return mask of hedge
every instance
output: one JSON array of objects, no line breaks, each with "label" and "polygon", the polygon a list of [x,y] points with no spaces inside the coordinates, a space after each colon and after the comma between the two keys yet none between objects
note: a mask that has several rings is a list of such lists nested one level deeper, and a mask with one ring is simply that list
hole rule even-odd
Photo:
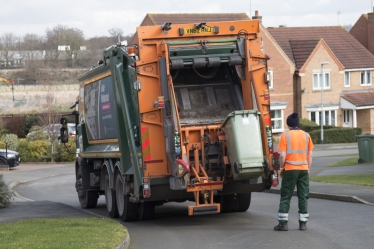
[{"label": "hedge", "polygon": [[[324,144],[335,143],[353,143],[357,141],[356,136],[362,134],[362,129],[360,128],[352,128],[334,127],[336,128],[325,129],[323,135],[324,135],[324,139],[323,140]],[[321,133],[320,130],[315,130],[308,132],[310,135],[314,144],[320,143],[320,137]]]}]

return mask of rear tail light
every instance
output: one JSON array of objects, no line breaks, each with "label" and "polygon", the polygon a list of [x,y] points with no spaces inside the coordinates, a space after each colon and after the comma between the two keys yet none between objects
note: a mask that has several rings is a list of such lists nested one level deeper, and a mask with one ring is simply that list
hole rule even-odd
[{"label": "rear tail light", "polygon": [[149,198],[151,196],[150,183],[150,178],[148,177],[143,177],[142,184],[143,182],[143,197],[145,198]]}]

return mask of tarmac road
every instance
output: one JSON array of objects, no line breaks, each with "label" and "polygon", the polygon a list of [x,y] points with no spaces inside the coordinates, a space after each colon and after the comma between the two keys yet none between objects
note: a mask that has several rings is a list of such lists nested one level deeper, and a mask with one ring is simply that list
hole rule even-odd
[{"label": "tarmac road", "polygon": [[[247,212],[189,217],[187,213],[187,203],[169,203],[156,208],[155,220],[138,222],[122,223],[128,228],[131,238],[131,248],[252,248],[300,248],[302,242],[302,248],[371,248],[374,241],[373,231],[374,227],[374,206],[357,203],[340,202],[311,198],[309,202],[309,210],[312,218],[308,224],[308,231],[303,233],[297,230],[297,199],[293,198],[291,204],[289,227],[290,231],[286,233],[273,232],[272,228],[277,223],[276,219],[279,202],[279,195],[263,193],[254,193],[251,206]],[[25,164],[3,175],[7,183],[30,180],[14,188],[21,195],[38,201],[31,202],[25,199],[16,198],[16,202],[9,208],[3,209],[0,215],[0,222],[26,218],[63,215],[72,217],[92,215],[81,210],[74,187],[73,165],[29,165]],[[374,196],[374,188],[370,187],[366,188],[349,185],[324,184],[320,185],[311,182],[311,191],[319,190],[319,193],[327,192],[332,195],[337,191],[336,195],[345,194],[356,195],[366,191],[368,197]],[[326,158],[315,158],[311,174],[324,174],[330,161],[342,160],[342,157],[330,157]],[[89,211],[107,217],[104,198],[100,196],[98,208]],[[374,169],[374,165],[366,167],[359,165],[361,170],[369,170]],[[336,167],[340,173],[349,170]],[[332,150],[332,154],[341,154],[336,150]]]},{"label": "tarmac road", "polygon": [[[169,203],[156,208],[155,218],[149,221],[122,223],[128,229],[131,239],[131,248],[237,248],[300,248],[300,242],[303,248],[371,248],[374,238],[373,234],[374,206],[357,203],[350,203],[310,198],[309,203],[309,211],[312,219],[308,223],[308,232],[302,232],[298,230],[297,197],[292,198],[290,213],[289,229],[287,233],[273,231],[273,227],[277,222],[277,213],[279,202],[279,195],[263,193],[253,193],[251,208],[247,212],[189,217],[187,213],[188,202],[184,203]],[[40,203],[48,209],[50,201],[56,205],[50,206],[49,214],[63,213],[67,215],[81,211],[79,204],[76,192],[70,190],[74,184],[74,174],[69,174],[57,176],[31,181],[16,187],[18,193],[37,201],[24,203]],[[90,212],[108,217],[103,196],[101,196],[97,209],[89,209]],[[27,206],[27,210],[32,210],[34,206]],[[58,207],[71,207],[71,209],[62,209]]]}]

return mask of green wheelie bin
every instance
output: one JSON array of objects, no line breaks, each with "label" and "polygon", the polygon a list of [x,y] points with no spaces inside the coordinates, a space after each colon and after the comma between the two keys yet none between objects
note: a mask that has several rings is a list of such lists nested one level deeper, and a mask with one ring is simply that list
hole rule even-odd
[{"label": "green wheelie bin", "polygon": [[364,134],[362,135],[358,135],[356,136],[358,144],[359,154],[358,164],[359,163],[374,163],[374,135],[368,134]]}]

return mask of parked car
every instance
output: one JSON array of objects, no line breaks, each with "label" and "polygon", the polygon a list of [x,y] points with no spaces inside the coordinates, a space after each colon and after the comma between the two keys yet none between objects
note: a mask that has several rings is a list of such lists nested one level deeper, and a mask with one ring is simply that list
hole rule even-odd
[{"label": "parked car", "polygon": [[[61,124],[51,124],[47,126],[46,125],[43,129],[44,134],[48,134],[52,137],[57,137],[59,141],[60,137],[60,132]],[[76,134],[76,128],[74,123],[68,123],[68,132],[70,137],[74,137]],[[28,137],[33,134],[35,133],[33,132],[31,132],[27,134],[26,137]]]},{"label": "parked car", "polygon": [[19,165],[20,161],[20,157],[18,152],[12,150],[0,149],[0,165],[9,165],[9,167],[14,167]]}]

